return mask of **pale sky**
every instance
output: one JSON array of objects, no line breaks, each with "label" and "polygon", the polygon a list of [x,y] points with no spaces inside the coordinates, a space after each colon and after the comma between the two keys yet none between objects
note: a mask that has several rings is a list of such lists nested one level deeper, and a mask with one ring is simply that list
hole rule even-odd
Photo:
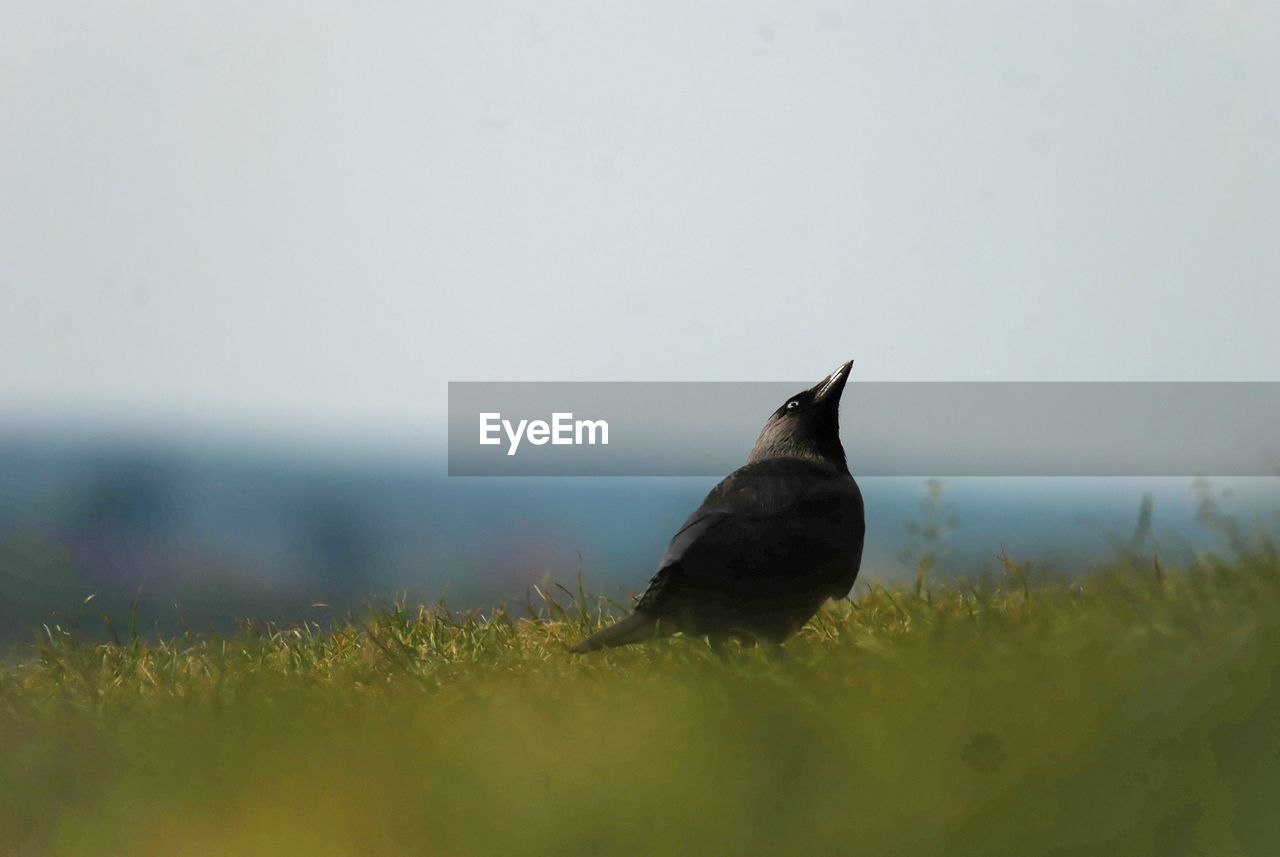
[{"label": "pale sky", "polygon": [[164,3],[6,3],[0,35],[0,424],[9,419],[195,424],[236,432],[411,434],[440,423],[448,380],[815,380],[852,356],[856,380],[1277,380],[1280,298],[1280,25],[1274,3],[670,3],[594,4]]}]

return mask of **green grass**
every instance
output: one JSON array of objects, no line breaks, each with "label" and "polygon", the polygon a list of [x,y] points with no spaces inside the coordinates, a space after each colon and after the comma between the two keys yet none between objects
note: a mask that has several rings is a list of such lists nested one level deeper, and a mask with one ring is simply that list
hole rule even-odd
[{"label": "green grass", "polygon": [[89,642],[73,628],[50,626],[39,648],[0,668],[0,846],[19,854],[517,854],[741,853],[1234,855],[1275,853],[1280,831],[1280,566],[1272,541],[1225,558],[1203,557],[1187,569],[1162,569],[1132,557],[1075,582],[1042,580],[1009,561],[1003,580],[983,586],[859,587],[857,601],[832,605],[783,648],[735,648],[723,662],[698,640],[677,638],[586,657],[569,656],[562,647],[599,625],[601,605],[565,591],[541,601],[538,619],[454,614],[438,606],[392,605],[330,627],[244,628],[236,635],[143,642],[119,627],[120,642]]}]

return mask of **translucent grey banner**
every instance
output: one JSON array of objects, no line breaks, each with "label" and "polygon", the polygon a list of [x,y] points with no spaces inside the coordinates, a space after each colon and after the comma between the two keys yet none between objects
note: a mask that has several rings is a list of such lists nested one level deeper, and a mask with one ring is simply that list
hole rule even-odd
[{"label": "translucent grey banner", "polygon": [[[862,476],[1272,476],[1280,474],[1280,383],[877,383],[852,380],[844,391],[840,414],[841,432],[851,471]],[[448,457],[449,475],[678,476],[721,476],[741,466],[767,417],[793,395],[813,385],[809,383],[560,382],[453,382],[449,384]]]}]

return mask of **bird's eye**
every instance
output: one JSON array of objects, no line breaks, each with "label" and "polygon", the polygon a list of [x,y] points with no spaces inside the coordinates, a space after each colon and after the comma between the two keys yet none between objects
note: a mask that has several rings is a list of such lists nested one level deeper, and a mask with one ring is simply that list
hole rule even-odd
[{"label": "bird's eye", "polygon": [[798,408],[800,404],[799,400],[790,400],[785,406],[787,410],[792,410]]}]

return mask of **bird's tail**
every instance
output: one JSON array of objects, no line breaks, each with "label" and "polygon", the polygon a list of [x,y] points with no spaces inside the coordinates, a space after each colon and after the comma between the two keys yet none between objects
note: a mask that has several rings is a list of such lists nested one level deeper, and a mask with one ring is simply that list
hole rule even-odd
[{"label": "bird's tail", "polygon": [[657,619],[638,610],[626,618],[595,633],[569,648],[570,652],[581,654],[611,647],[626,645],[644,640],[654,635]]}]

